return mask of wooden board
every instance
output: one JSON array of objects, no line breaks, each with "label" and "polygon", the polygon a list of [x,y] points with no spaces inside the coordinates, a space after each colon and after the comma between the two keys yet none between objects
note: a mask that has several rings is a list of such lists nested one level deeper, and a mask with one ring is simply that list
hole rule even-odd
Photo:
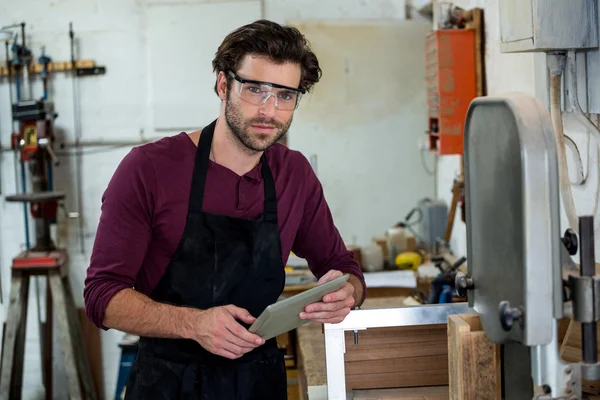
[{"label": "wooden board", "polygon": [[484,59],[485,51],[485,39],[484,22],[483,9],[479,8],[475,8],[464,12],[464,18],[467,23],[465,24],[465,28],[475,30],[475,41],[476,53],[475,58],[477,82],[477,96],[486,96],[486,90],[485,63]]},{"label": "wooden board", "polygon": [[355,400],[445,400],[449,399],[449,390],[448,386],[435,386],[433,387],[424,387],[404,388],[365,390],[354,390],[352,399]]},{"label": "wooden board", "polygon": [[81,324],[82,334],[85,343],[92,374],[97,397],[99,399],[104,398],[104,381],[102,356],[100,331],[96,326],[91,323],[86,314],[84,309],[78,309],[78,316]]},{"label": "wooden board", "polygon": [[482,329],[478,314],[463,314],[449,316],[448,323],[448,344],[450,400],[501,399],[501,379],[500,346],[490,342]]},{"label": "wooden board", "polygon": [[[63,62],[52,62],[48,64],[48,71],[51,72],[65,71],[69,71],[73,69],[73,63],[70,61]],[[91,60],[77,60],[74,65],[78,68],[91,68],[96,66],[95,61]],[[31,64],[29,68],[29,73],[33,74],[37,74],[41,73],[42,69],[42,64]],[[0,76],[8,76],[8,69],[5,65],[0,68]],[[13,66],[13,79],[16,71]]]}]

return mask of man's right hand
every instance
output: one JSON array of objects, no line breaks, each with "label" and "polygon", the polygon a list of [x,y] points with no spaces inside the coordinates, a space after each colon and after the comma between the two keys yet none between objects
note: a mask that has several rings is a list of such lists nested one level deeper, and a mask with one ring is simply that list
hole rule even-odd
[{"label": "man's right hand", "polygon": [[231,305],[227,305],[200,311],[196,321],[192,324],[195,328],[191,338],[198,342],[203,348],[212,353],[231,359],[235,359],[240,357],[246,353],[261,345],[265,342],[263,338],[250,332],[239,323],[236,318],[248,324],[254,323],[255,319],[247,310]]}]

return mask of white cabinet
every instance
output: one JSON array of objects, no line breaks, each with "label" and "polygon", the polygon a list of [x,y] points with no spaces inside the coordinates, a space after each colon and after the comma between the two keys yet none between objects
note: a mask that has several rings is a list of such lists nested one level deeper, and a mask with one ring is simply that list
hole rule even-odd
[{"label": "white cabinet", "polygon": [[598,47],[598,5],[597,0],[499,0],[501,47],[501,52],[521,52],[592,48]]}]

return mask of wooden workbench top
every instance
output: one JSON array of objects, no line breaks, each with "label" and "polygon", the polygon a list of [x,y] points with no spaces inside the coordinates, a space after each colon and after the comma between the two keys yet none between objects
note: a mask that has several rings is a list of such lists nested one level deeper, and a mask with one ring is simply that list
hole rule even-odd
[{"label": "wooden workbench top", "polygon": [[[306,383],[306,387],[312,387],[325,386],[327,382],[326,377],[325,346],[324,335],[321,323],[310,322],[297,329],[298,358]],[[403,301],[405,297],[385,297],[381,298],[366,299],[361,309],[365,309],[395,307],[404,306]]]}]

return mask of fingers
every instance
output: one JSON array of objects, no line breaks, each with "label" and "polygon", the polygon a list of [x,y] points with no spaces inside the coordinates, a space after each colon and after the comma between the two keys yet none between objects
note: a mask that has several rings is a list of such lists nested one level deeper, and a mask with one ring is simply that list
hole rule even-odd
[{"label": "fingers", "polygon": [[233,317],[241,320],[246,323],[251,324],[257,319],[251,315],[248,311],[242,308],[233,305],[229,305],[225,307],[225,308],[230,311]]},{"label": "fingers", "polygon": [[238,358],[251,351],[257,347],[265,343],[265,340],[259,336],[250,332],[238,322],[238,319],[250,323],[256,319],[251,316],[247,310],[231,305],[227,306],[217,307],[208,311],[203,312],[205,329],[198,330],[199,335],[197,341],[210,352],[231,359]]},{"label": "fingers", "polygon": [[329,294],[324,297],[324,301],[311,304],[306,307],[304,312],[300,313],[299,317],[305,319],[316,322],[325,323],[339,323],[346,317],[354,305],[355,304],[355,300],[352,296],[354,289],[352,285],[348,284],[348,285],[337,291]]},{"label": "fingers", "polygon": [[322,323],[338,323],[342,322],[349,313],[351,308],[344,308],[339,310],[333,311],[326,311],[307,313],[301,313],[301,318],[310,320],[310,321]]},{"label": "fingers", "polygon": [[234,321],[232,324],[228,324],[226,327],[232,336],[231,341],[241,346],[249,346],[253,348],[259,345],[264,344],[264,339],[257,335],[252,333],[247,330],[241,325]]},{"label": "fingers", "polygon": [[213,353],[223,356],[227,358],[234,359],[239,358],[248,352],[253,350],[242,347],[236,345],[223,339],[215,346],[217,350]]},{"label": "fingers", "polygon": [[[352,298],[355,290],[353,284],[345,283],[341,288],[334,292],[328,294],[323,297],[323,302],[334,302],[341,301],[349,297]],[[354,304],[354,298],[353,301]]]},{"label": "fingers", "polygon": [[[234,335],[238,338],[244,341],[253,346],[261,345],[264,344],[264,339],[257,335],[250,332],[242,326],[233,318],[226,322],[226,328]],[[247,323],[251,323],[257,319],[253,317],[246,310],[235,306],[230,305],[226,307],[231,313],[232,317],[236,317]]]},{"label": "fingers", "polygon": [[330,281],[342,276],[344,274],[340,271],[336,270],[330,270],[318,280],[317,284],[322,284],[326,282]]},{"label": "fingers", "polygon": [[326,311],[335,311],[347,308],[351,309],[354,304],[354,299],[350,297],[338,302],[330,303],[326,303],[320,302],[311,304],[306,307],[304,311],[307,313],[310,313]]}]

